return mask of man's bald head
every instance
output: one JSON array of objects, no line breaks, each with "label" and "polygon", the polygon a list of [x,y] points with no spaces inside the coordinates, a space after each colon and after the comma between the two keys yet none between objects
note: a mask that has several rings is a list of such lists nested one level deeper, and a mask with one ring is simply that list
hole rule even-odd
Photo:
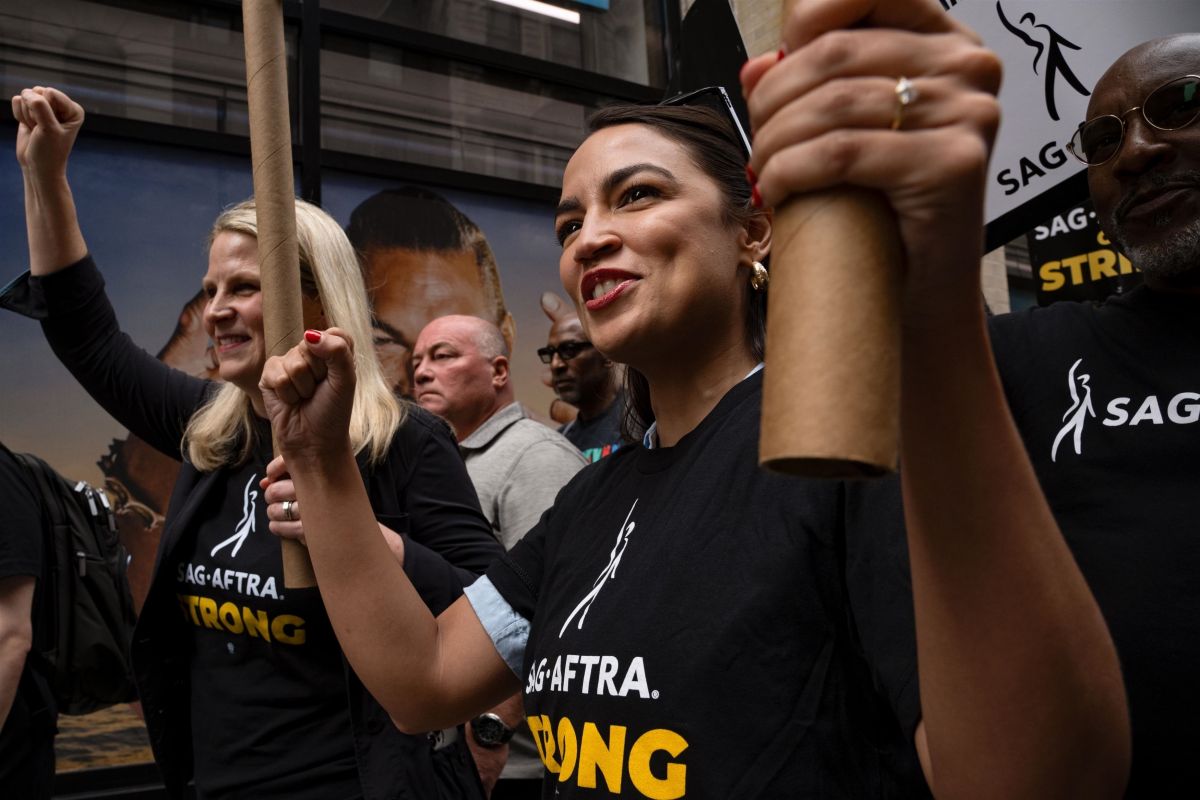
[{"label": "man's bald head", "polygon": [[468,436],[497,411],[513,402],[514,396],[509,373],[509,349],[503,334],[495,324],[477,317],[462,315],[450,315],[433,320],[420,333],[414,346],[413,367],[416,401],[420,406],[448,420],[460,440]]},{"label": "man's bald head", "polygon": [[1164,287],[1200,285],[1200,124],[1195,121],[1175,131],[1161,131],[1149,126],[1140,112],[1126,113],[1142,106],[1150,92],[1175,79],[1200,73],[1200,33],[1184,33],[1156,39],[1136,46],[1118,58],[1097,83],[1089,103],[1087,119],[1109,114],[1123,118],[1126,135],[1116,155],[1105,163],[1088,168],[1089,186],[1100,222],[1114,243],[1144,272],[1147,283]]}]

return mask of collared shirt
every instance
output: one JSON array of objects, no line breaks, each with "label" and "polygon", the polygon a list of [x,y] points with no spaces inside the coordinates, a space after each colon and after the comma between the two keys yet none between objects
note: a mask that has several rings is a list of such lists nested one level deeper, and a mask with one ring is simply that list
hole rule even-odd
[{"label": "collared shirt", "polygon": [[497,411],[459,444],[467,469],[480,501],[480,505],[494,533],[507,550],[511,548],[537,521],[545,510],[551,506],[560,489],[587,463],[581,453],[562,435],[527,416],[520,404],[513,402]]}]

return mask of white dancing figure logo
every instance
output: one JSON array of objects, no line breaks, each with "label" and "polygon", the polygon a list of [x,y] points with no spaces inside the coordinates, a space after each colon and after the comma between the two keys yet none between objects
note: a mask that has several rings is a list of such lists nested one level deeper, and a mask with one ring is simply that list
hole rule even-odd
[{"label": "white dancing figure logo", "polygon": [[1076,360],[1070,369],[1068,377],[1068,387],[1072,401],[1072,405],[1063,416],[1064,424],[1053,442],[1051,456],[1052,462],[1056,462],[1057,449],[1062,441],[1069,433],[1073,433],[1073,441],[1075,453],[1080,456],[1082,450],[1081,439],[1084,424],[1087,416],[1096,417],[1092,402],[1089,373],[1077,375],[1077,370],[1082,362],[1081,358]]},{"label": "white dancing figure logo", "polygon": [[218,552],[227,545],[233,545],[230,553],[230,557],[236,557],[247,536],[254,531],[256,525],[254,503],[258,496],[258,491],[252,489],[258,476],[252,475],[244,489],[243,500],[243,516],[236,526],[234,534],[212,548],[210,555],[215,557]]},{"label": "white dancing figure logo", "polygon": [[615,578],[616,572],[628,543],[629,537],[636,527],[636,523],[630,521],[638,501],[636,499],[628,513],[626,519],[618,533],[616,541],[610,553],[609,561],[594,583],[593,587],[568,616],[560,631],[560,639],[577,614],[579,618],[576,625],[577,629],[581,629],[591,605],[609,580]]}]

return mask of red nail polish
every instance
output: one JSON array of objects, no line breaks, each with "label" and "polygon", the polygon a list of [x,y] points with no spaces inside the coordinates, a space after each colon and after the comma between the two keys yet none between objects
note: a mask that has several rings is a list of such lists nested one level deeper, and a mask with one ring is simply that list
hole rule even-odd
[{"label": "red nail polish", "polygon": [[309,329],[305,332],[304,336],[307,341],[313,344],[320,343],[322,335],[319,331]]},{"label": "red nail polish", "polygon": [[758,187],[756,184],[752,186],[751,201],[752,206],[757,209],[761,209],[763,205],[763,201]]},{"label": "red nail polish", "polygon": [[751,165],[747,164],[745,168],[746,175],[748,184],[754,186],[757,182],[757,177]]},{"label": "red nail polish", "polygon": [[777,53],[777,62],[783,60],[787,54],[787,50],[786,47],[780,47]]}]

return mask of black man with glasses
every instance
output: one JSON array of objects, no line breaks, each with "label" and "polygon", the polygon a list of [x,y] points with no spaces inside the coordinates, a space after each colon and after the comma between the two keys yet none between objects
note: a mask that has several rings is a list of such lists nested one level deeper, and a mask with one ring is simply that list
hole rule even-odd
[{"label": "black man with glasses", "polygon": [[550,330],[547,346],[537,350],[542,362],[550,367],[552,389],[558,398],[579,410],[576,418],[559,428],[559,432],[580,450],[589,462],[597,461],[619,449],[624,441],[622,437],[623,400],[618,385],[615,366],[588,341],[578,316],[573,312],[568,312],[556,318]]},{"label": "black man with glasses", "polygon": [[1099,305],[1065,302],[993,320],[993,345],[1010,406],[1058,522],[1100,606],[1118,649],[1130,704],[1133,739],[1133,765],[1127,798],[1194,796],[1200,776],[1200,550],[1200,34],[1190,33],[1144,43],[1120,57],[1098,82],[1069,150],[1088,166],[1089,190],[1104,233],[1143,273],[1144,285]]}]

